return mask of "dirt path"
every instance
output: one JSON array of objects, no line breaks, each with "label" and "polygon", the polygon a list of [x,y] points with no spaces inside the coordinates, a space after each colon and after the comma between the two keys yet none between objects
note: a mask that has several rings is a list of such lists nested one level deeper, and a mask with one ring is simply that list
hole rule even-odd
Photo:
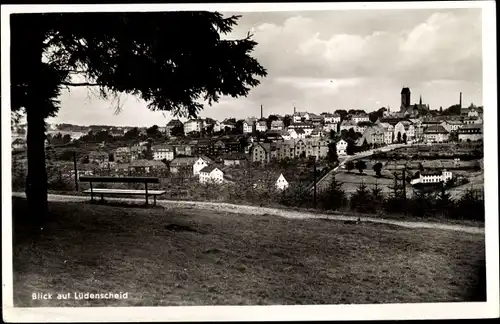
[{"label": "dirt path", "polygon": [[[274,208],[238,205],[226,203],[210,202],[185,201],[167,200],[158,200],[157,204],[167,208],[192,208],[207,209],[215,211],[243,214],[258,215],[271,215],[288,218],[301,219],[327,219],[343,221],[348,220],[357,220],[355,216],[332,215],[306,212],[302,212],[283,210]],[[484,234],[484,228],[470,226],[445,224],[426,222],[419,222],[401,221],[367,217],[362,217],[362,221],[389,224],[410,228],[427,228],[456,231],[464,232],[474,234]],[[89,201],[89,196],[76,196],[49,194],[49,201],[67,202],[76,201]],[[123,201],[140,203],[145,201],[143,199],[117,198],[107,198],[108,201]],[[25,197],[25,193],[12,193],[16,197]]]}]

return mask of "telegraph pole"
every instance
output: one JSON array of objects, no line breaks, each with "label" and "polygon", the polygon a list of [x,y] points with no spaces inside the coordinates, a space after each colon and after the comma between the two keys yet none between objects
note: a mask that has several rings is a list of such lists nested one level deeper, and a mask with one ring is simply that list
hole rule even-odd
[{"label": "telegraph pole", "polygon": [[316,210],[316,198],[317,192],[316,175],[316,157],[314,160],[314,197],[313,195],[314,203],[314,207]]},{"label": "telegraph pole", "polygon": [[76,151],[73,151],[73,156],[74,168],[74,172],[75,188],[77,192],[79,190],[78,185],[78,173],[77,168],[76,155]]},{"label": "telegraph pole", "polygon": [[403,192],[404,208],[404,212],[405,216],[407,212],[407,208],[406,185],[406,166],[403,170],[402,177],[403,177],[402,181],[403,187]]}]

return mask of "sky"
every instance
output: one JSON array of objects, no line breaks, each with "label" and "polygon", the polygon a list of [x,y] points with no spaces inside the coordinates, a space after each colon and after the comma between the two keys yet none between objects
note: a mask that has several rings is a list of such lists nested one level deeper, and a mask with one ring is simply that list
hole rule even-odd
[{"label": "sky", "polygon": [[[463,105],[475,104],[482,105],[482,34],[481,9],[407,9],[403,10],[373,10],[281,12],[260,12],[222,13],[228,16],[234,14],[242,15],[238,24],[227,37],[232,39],[243,38],[249,31],[258,44],[252,54],[268,71],[268,76],[262,79],[260,85],[252,89],[247,97],[234,98],[224,97],[210,107],[207,103],[200,116],[221,120],[232,117],[237,119],[260,115],[260,105],[263,105],[264,115],[293,113],[293,109],[317,113],[334,111],[338,109],[363,109],[368,112],[389,106],[392,111],[400,109],[400,93],[403,86],[411,88],[411,103],[417,103],[421,95],[424,104],[429,104],[431,109],[446,108],[459,102],[459,93],[463,92],[462,99]],[[123,109],[115,115],[116,102],[100,100],[86,88],[72,88],[70,92],[64,91],[60,98],[61,108],[57,117],[49,119],[48,123],[58,123],[141,126],[164,125],[173,117],[167,113],[148,111],[145,102],[133,97],[124,95],[119,98]]]}]

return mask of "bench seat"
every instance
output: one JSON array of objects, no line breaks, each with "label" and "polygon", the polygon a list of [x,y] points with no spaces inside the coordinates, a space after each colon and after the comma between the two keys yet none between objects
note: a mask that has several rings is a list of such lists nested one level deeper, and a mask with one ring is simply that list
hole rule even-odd
[{"label": "bench seat", "polygon": [[[80,181],[90,183],[90,189],[83,191],[83,193],[90,195],[92,201],[95,195],[100,195],[102,200],[104,199],[104,195],[108,194],[115,195],[144,195],[146,200],[146,206],[148,203],[148,197],[153,196],[154,200],[154,204],[156,205],[156,196],[161,195],[167,192],[164,190],[148,190],[148,183],[160,183],[160,179],[155,177],[124,177],[102,176],[81,176]],[[146,186],[144,190],[130,189],[96,188],[93,188],[92,183],[96,182],[101,183],[142,183]]]},{"label": "bench seat", "polygon": [[[92,198],[95,195],[100,195],[102,201],[104,194],[127,195],[138,195],[153,196],[154,200],[154,205],[156,205],[156,196],[164,194],[167,192],[164,190],[145,190],[123,189],[118,189],[98,188],[94,188],[83,191],[83,193],[90,194]],[[147,204],[147,199],[146,202]]]},{"label": "bench seat", "polygon": [[[99,188],[96,188],[92,189],[88,189],[82,192],[90,194],[91,193],[98,194],[120,194],[141,195],[146,195],[146,190],[121,189],[119,189]],[[165,194],[167,192],[163,190],[149,190],[148,189],[147,194],[152,196]]]}]

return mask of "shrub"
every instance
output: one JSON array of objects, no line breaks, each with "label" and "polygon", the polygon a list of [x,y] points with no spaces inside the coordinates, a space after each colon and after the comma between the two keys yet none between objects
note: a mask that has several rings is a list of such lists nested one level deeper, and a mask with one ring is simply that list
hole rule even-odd
[{"label": "shrub", "polygon": [[342,187],[344,187],[342,183],[337,181],[334,177],[329,185],[327,189],[319,194],[318,200],[320,208],[327,210],[336,210],[345,205],[347,201],[345,192]]},{"label": "shrub", "polygon": [[350,206],[353,210],[365,213],[369,213],[374,211],[371,202],[371,195],[365,184],[361,183],[357,188],[355,193],[350,197]]},{"label": "shrub", "polygon": [[363,173],[363,169],[364,171],[367,167],[366,162],[362,161],[363,160],[358,160],[355,165],[355,167],[359,172],[360,174]]},{"label": "shrub", "polygon": [[485,211],[484,200],[482,196],[478,194],[481,193],[468,188],[465,193],[457,202],[452,214],[453,218],[458,219],[462,219],[475,220],[479,221],[484,222],[485,216]]},{"label": "shrub", "polygon": [[281,193],[280,202],[281,203],[286,206],[303,207],[310,207],[312,204],[312,198],[310,193],[306,185],[302,183],[298,183],[300,184],[293,185],[289,187]]}]

